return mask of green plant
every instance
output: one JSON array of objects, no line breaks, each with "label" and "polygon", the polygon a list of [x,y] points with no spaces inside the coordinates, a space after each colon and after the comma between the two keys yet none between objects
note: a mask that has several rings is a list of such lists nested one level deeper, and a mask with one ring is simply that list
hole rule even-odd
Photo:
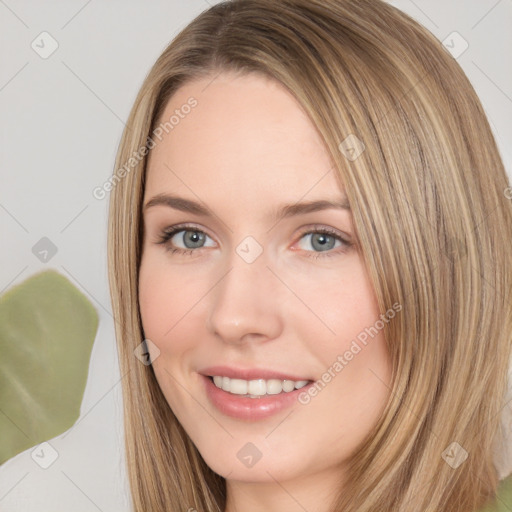
[{"label": "green plant", "polygon": [[70,428],[78,418],[88,373],[90,356],[98,325],[98,315],[91,303],[69,280],[54,270],[48,270],[35,275],[7,291],[0,299],[0,464],[24,450],[56,436]]}]

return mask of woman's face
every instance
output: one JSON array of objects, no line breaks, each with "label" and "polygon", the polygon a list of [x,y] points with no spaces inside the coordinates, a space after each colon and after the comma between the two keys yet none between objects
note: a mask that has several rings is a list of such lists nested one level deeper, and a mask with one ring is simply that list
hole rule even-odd
[{"label": "woman's face", "polygon": [[[317,132],[291,95],[279,84],[255,74],[239,76],[227,73],[183,85],[168,103],[161,122],[170,121],[150,153],[144,200],[144,238],[139,287],[140,311],[156,377],[170,407],[210,467],[231,482],[288,482],[287,490],[300,489],[304,478],[314,478],[321,486],[339,485],[344,461],[375,424],[389,396],[390,368],[382,327],[395,315],[381,316],[357,246],[351,216],[331,162]],[[215,379],[225,390],[218,388],[209,376],[220,377]]]}]

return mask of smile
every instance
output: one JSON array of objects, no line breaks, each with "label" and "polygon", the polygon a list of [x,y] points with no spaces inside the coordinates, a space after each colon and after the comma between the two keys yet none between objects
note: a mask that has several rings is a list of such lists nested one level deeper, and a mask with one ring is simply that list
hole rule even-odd
[{"label": "smile", "polygon": [[261,398],[262,396],[275,395],[282,393],[288,393],[300,389],[308,384],[309,380],[302,380],[296,381],[290,380],[268,379],[269,380],[261,379],[247,380],[234,378],[230,378],[225,376],[213,376],[213,381],[216,387],[234,395],[240,395],[244,397],[257,398]]},{"label": "smile", "polygon": [[209,402],[222,414],[239,420],[254,421],[263,420],[275,415],[282,411],[291,407],[298,403],[299,395],[316,384],[312,381],[304,380],[255,379],[247,380],[222,376],[215,376],[199,375],[204,385],[204,391]]}]

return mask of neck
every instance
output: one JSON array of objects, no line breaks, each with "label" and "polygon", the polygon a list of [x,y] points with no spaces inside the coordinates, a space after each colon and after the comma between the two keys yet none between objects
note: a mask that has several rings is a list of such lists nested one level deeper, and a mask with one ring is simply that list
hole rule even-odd
[{"label": "neck", "polygon": [[262,482],[252,482],[227,480],[227,498],[225,512],[302,512],[306,511],[325,512],[332,510],[332,502],[336,494],[342,489],[342,478],[339,472],[330,467],[329,470],[313,475],[309,475],[291,480],[280,479],[277,475],[268,472],[269,480]]}]

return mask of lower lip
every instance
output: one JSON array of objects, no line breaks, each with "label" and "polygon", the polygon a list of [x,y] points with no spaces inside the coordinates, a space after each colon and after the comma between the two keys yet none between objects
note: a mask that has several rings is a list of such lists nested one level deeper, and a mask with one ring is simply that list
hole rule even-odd
[{"label": "lower lip", "polygon": [[284,392],[274,395],[266,395],[261,398],[255,398],[245,397],[227,392],[217,387],[209,377],[201,375],[204,382],[207,396],[216,408],[222,413],[228,416],[240,419],[254,421],[267,418],[291,406],[298,401],[299,394],[309,389],[314,383],[312,382],[302,388],[289,392]]}]

